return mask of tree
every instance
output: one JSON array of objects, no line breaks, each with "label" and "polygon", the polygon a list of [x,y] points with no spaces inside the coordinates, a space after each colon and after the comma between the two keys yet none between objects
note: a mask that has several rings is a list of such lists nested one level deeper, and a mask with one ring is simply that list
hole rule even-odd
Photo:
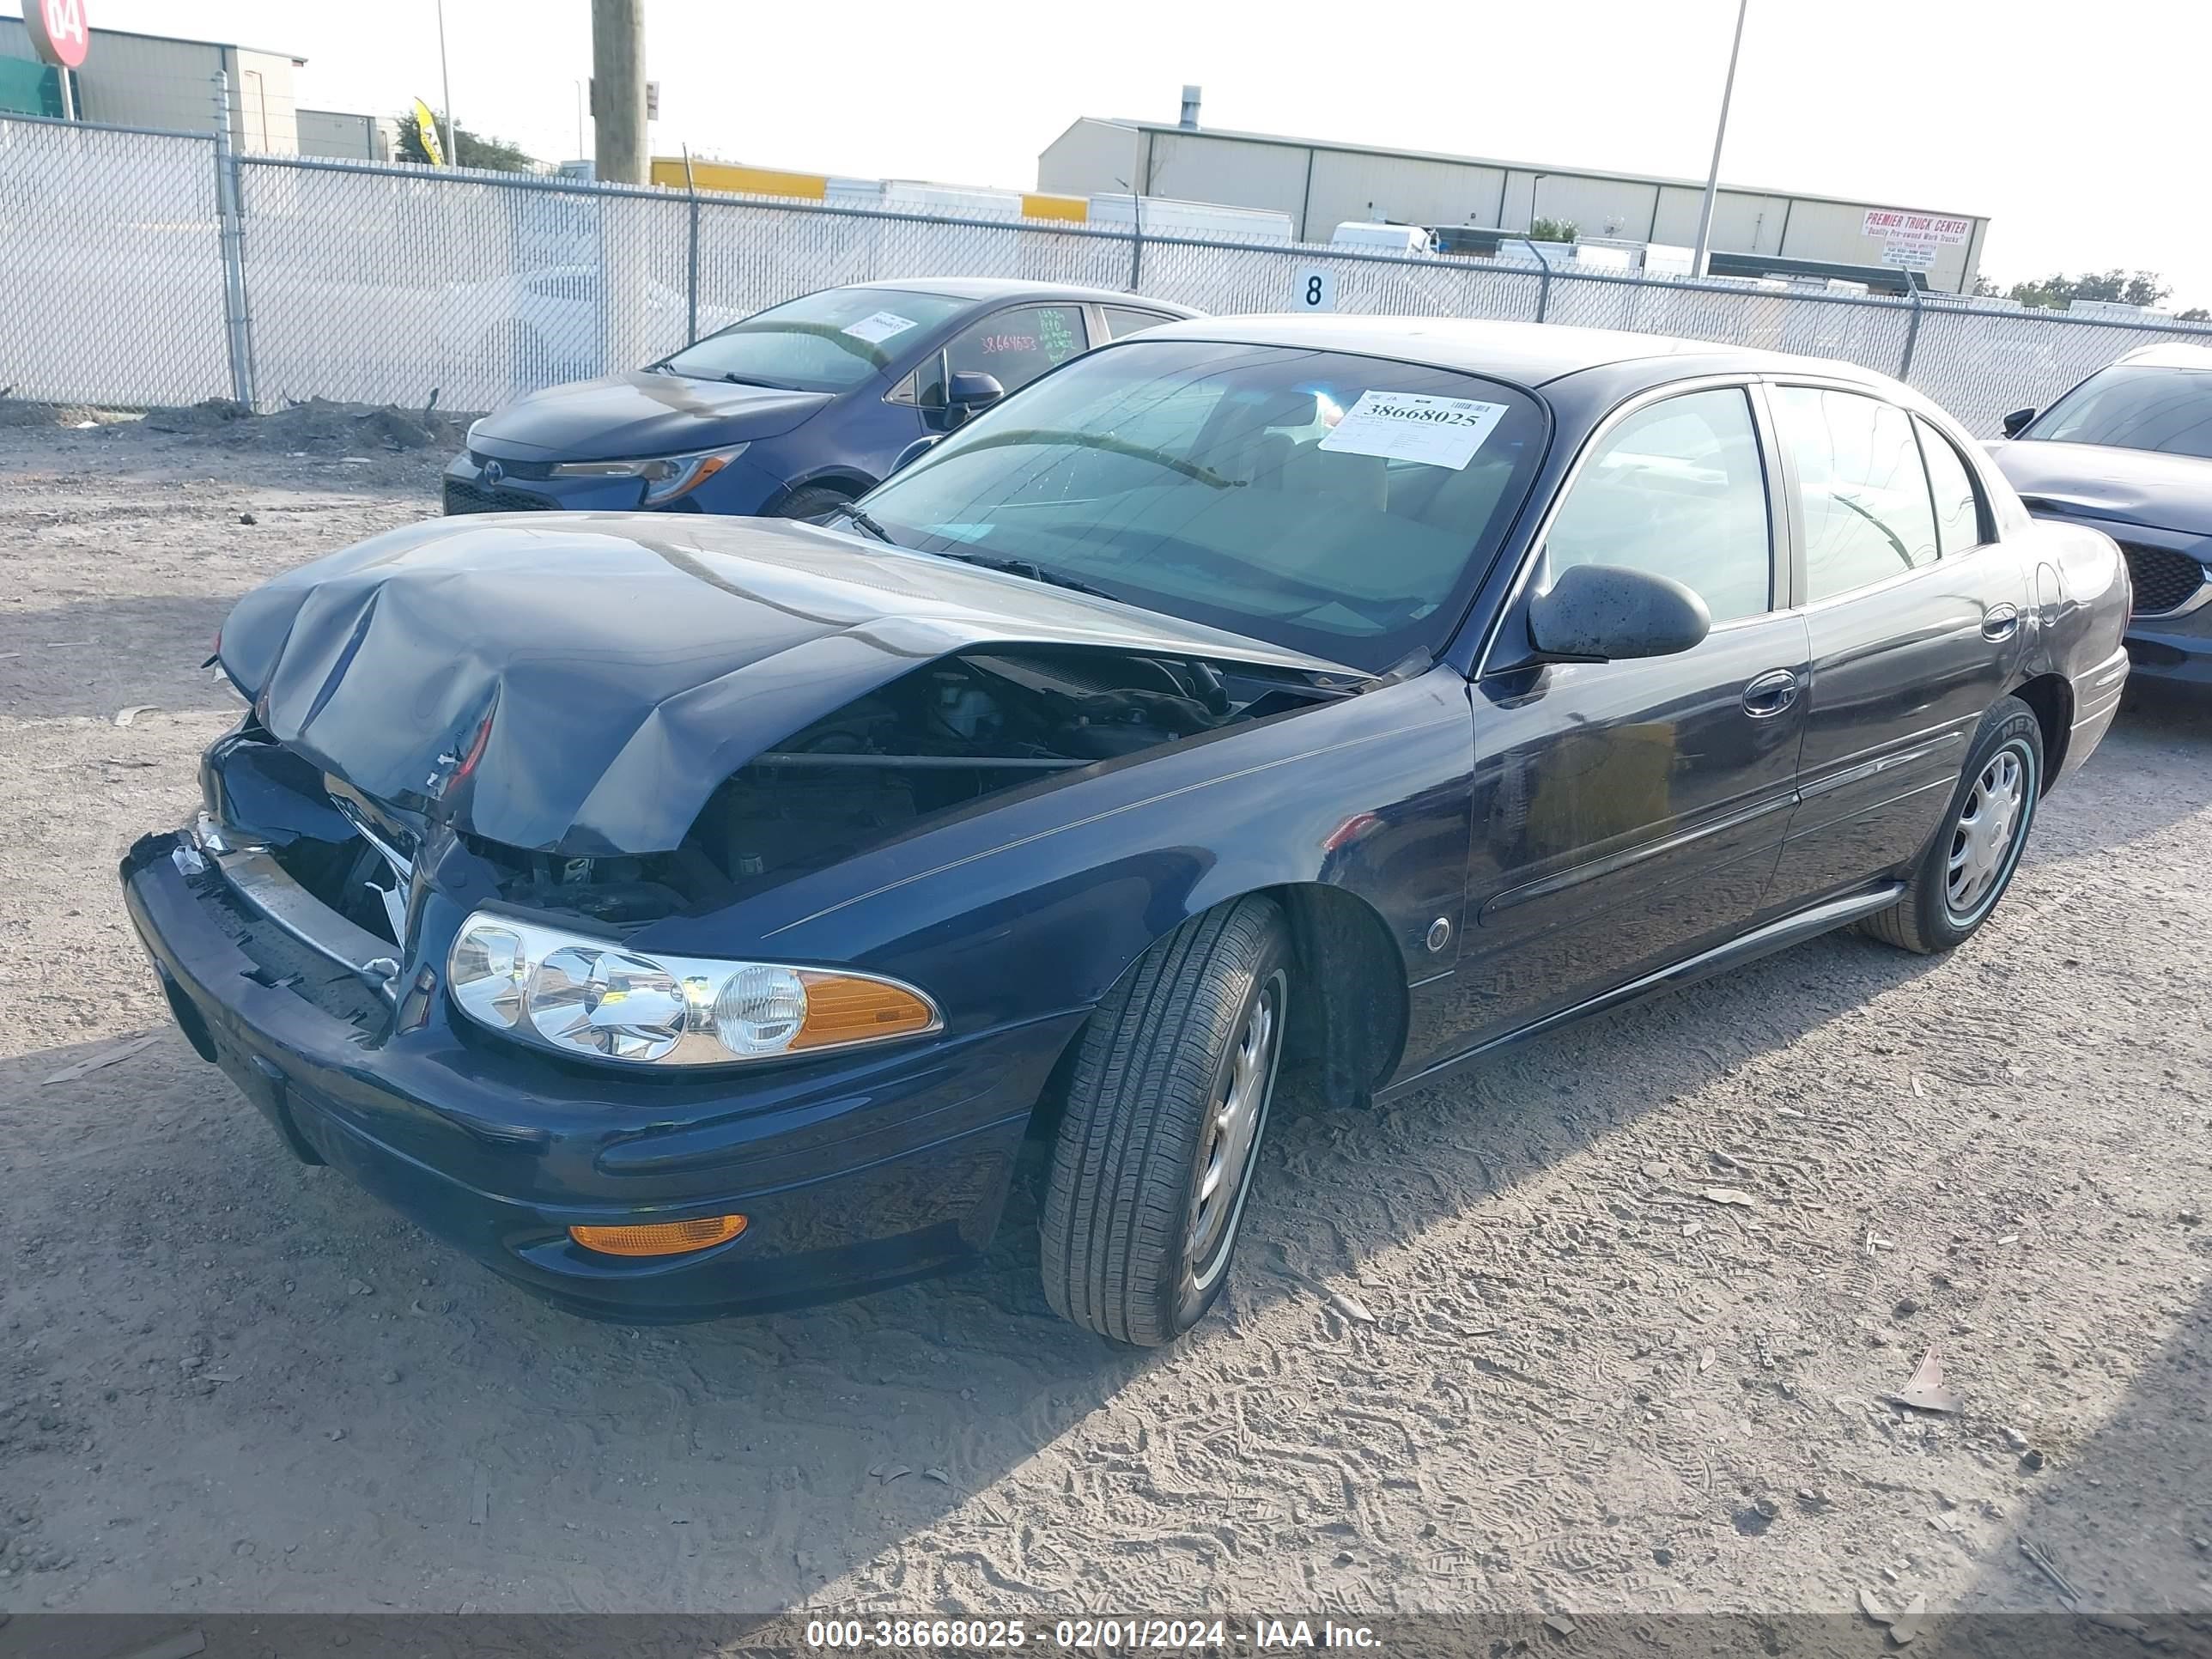
[{"label": "tree", "polygon": [[[482,137],[465,127],[455,127],[455,148],[459,155],[447,158],[460,167],[511,173],[538,172],[542,165],[518,145],[501,139]],[[428,156],[422,145],[416,116],[410,110],[398,118],[398,160],[406,163],[428,164]],[[438,136],[442,145],[447,123],[440,118]]]},{"label": "tree", "polygon": [[2073,300],[2119,302],[2141,307],[2153,307],[2172,292],[2156,273],[2141,270],[2130,273],[2115,268],[2101,272],[2086,272],[2074,278],[2059,272],[2037,282],[2015,283],[2009,296],[2027,307],[2063,307]]},{"label": "tree", "polygon": [[2184,310],[2178,313],[2178,320],[2194,322],[2204,322],[2212,321],[2212,312],[2200,307]]}]

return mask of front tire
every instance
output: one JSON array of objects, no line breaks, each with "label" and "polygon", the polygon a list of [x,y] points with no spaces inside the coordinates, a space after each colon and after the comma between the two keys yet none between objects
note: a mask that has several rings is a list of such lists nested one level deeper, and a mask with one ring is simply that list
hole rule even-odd
[{"label": "front tire", "polygon": [[1107,995],[1079,1039],[1042,1217],[1042,1273],[1048,1300],[1060,1316],[1118,1341],[1150,1347],[1174,1340],[1206,1315],[1225,1284],[1273,1092],[1291,991],[1291,949],[1283,914],[1272,900],[1256,896],[1219,907],[1187,922],[1151,948]]},{"label": "front tire", "polygon": [[2043,784],[2045,760],[2041,726],[2032,709],[2009,696],[1995,704],[1983,720],[1947,813],[1899,902],[1860,924],[1872,936],[1917,954],[1932,954],[1953,949],[1984,925],[2008,887],[2026,844]]},{"label": "front tire", "polygon": [[848,492],[830,486],[810,485],[792,491],[769,516],[797,520],[812,520],[854,498]]}]

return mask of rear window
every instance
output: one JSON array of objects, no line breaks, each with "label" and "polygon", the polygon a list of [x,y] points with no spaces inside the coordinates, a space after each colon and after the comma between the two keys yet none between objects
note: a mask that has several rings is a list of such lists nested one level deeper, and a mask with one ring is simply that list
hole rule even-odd
[{"label": "rear window", "polygon": [[1797,479],[1802,507],[1809,599],[1815,602],[1865,587],[1933,562],[1937,556],[1937,530],[1929,482],[1908,415],[1893,405],[1858,393],[1803,386],[1775,387],[1771,398],[1783,441]]},{"label": "rear window", "polygon": [[777,306],[724,329],[670,356],[658,366],[681,375],[804,391],[837,392],[860,385],[899,360],[911,361],[911,351],[973,302],[949,296],[878,288],[828,289]]}]

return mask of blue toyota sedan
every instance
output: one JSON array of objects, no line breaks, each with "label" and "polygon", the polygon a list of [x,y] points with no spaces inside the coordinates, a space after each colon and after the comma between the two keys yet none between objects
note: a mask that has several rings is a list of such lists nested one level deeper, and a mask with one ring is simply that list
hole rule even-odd
[{"label": "blue toyota sedan", "polygon": [[447,514],[538,509],[648,510],[811,518],[874,487],[916,440],[951,433],[975,413],[1093,345],[1196,313],[1184,307],[1109,290],[981,277],[867,283],[822,290],[770,308],[708,337],[641,370],[553,387],[526,397],[477,422],[444,476]]}]

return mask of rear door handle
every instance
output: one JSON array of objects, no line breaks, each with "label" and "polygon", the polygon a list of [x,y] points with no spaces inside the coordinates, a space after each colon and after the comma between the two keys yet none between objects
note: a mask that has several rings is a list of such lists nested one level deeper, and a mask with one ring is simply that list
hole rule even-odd
[{"label": "rear door handle", "polygon": [[1984,637],[1992,641],[2001,641],[2012,636],[2019,627],[2020,615],[2017,606],[2008,604],[2002,604],[1992,607],[1985,614],[1980,628]]},{"label": "rear door handle", "polygon": [[1747,684],[1741,700],[1747,713],[1754,718],[1772,718],[1793,706],[1799,693],[1799,679],[1795,671],[1779,669],[1764,673]]}]

